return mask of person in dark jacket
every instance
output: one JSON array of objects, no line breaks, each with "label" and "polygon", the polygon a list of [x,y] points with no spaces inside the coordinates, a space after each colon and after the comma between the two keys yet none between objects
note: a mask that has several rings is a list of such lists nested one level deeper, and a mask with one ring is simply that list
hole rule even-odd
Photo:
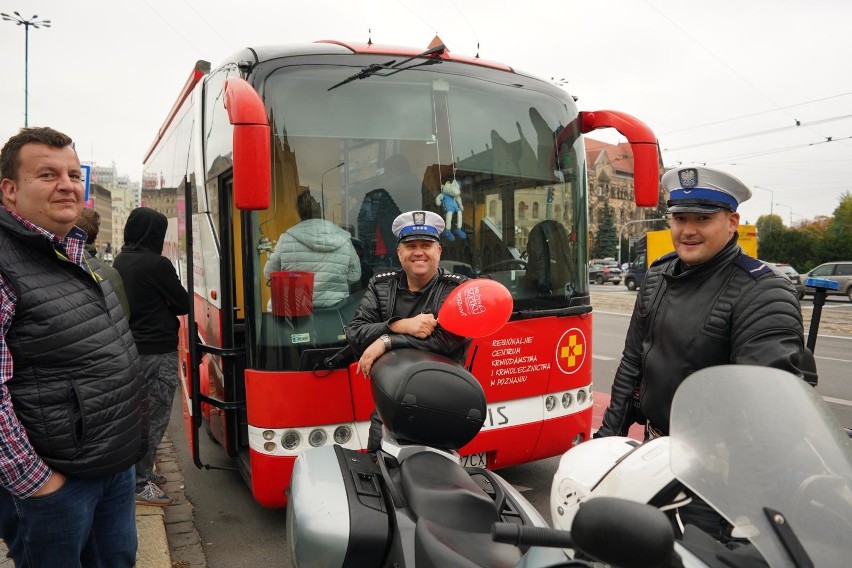
[{"label": "person in dark jacket", "polygon": [[624,435],[637,419],[644,420],[647,436],[668,435],[670,403],[678,385],[693,372],[709,366],[734,363],[776,367],[803,378],[804,333],[800,309],[795,290],[787,278],[764,263],[745,254],[737,243],[739,216],[737,206],[751,196],[750,190],[740,180],[723,172],[704,167],[683,167],[667,172],[662,179],[663,186],[671,192],[667,212],[671,217],[671,232],[675,251],[658,259],[652,264],[638,293],[621,360],[613,384],[611,401],[597,436]]},{"label": "person in dark jacket", "polygon": [[130,212],[124,230],[124,244],[113,265],[124,281],[130,307],[130,327],[140,354],[143,371],[149,389],[151,404],[151,423],[148,452],[136,465],[136,502],[142,504],[165,506],[171,503],[171,498],[157,486],[166,480],[153,471],[155,452],[168,424],[171,408],[178,379],[178,357],[177,353],[179,321],[176,316],[187,314],[189,310],[189,295],[182,285],[171,261],[161,255],[169,222],[164,215],[150,208],[140,207]]},{"label": "person in dark jacket", "polygon": [[[677,387],[693,372],[707,367],[724,364],[746,364],[778,368],[804,379],[804,330],[796,291],[785,276],[761,261],[746,255],[737,243],[739,218],[736,207],[751,196],[749,188],[738,179],[726,173],[704,167],[681,167],[667,172],[660,182],[670,193],[667,212],[671,217],[671,232],[675,251],[653,262],[639,291],[627,334],[623,355],[612,385],[611,400],[595,437],[618,435],[625,436],[633,422],[645,423],[645,439],[668,435],[671,404]],[[724,532],[727,525],[705,504],[695,499],[681,514],[684,523],[691,522],[712,533]]]},{"label": "person in dark jacket", "polygon": [[[372,277],[354,317],[347,327],[348,340],[359,360],[357,369],[368,378],[375,360],[392,349],[413,348],[431,351],[463,363],[470,340],[447,331],[438,325],[437,314],[445,299],[456,286],[465,281],[466,277],[446,272],[438,266],[442,249],[439,243],[439,237],[444,228],[444,222],[440,215],[426,211],[412,211],[399,215],[392,224],[392,232],[398,240],[397,255],[403,269],[379,273]],[[372,415],[367,448],[368,452],[375,452],[380,448],[382,423],[375,410]]]},{"label": "person in dark jacket", "polygon": [[123,310],[108,278],[84,253],[86,234],[75,225],[85,201],[81,166],[70,137],[53,128],[24,128],[0,149],[0,252],[0,480],[0,535],[17,567],[59,568],[68,566],[128,568],[135,565],[137,542],[133,488],[134,464],[145,453],[147,437],[147,394],[142,381],[138,354]]},{"label": "person in dark jacket", "polygon": [[119,273],[111,264],[98,257],[95,242],[99,233],[100,223],[100,216],[98,212],[90,208],[84,207],[81,214],[76,223],[76,226],[83,230],[87,236],[85,250],[89,254],[88,261],[99,267],[112,285],[127,316],[129,317],[129,305],[123,282]]}]

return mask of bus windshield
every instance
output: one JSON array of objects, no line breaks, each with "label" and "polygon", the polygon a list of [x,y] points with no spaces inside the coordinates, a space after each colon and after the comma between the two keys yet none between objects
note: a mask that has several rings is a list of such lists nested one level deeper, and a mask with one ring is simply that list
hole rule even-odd
[{"label": "bus windshield", "polygon": [[[471,277],[488,277],[502,282],[514,296],[514,319],[588,304],[588,284],[585,277],[587,231],[584,150],[577,123],[577,108],[568,94],[549,83],[490,68],[445,62],[384,76],[376,75],[328,90],[354,73],[352,65],[288,65],[275,68],[263,79],[261,91],[272,127],[272,207],[252,214],[255,236],[251,258],[244,259],[258,275],[255,306],[246,306],[246,317],[258,327],[260,369],[296,369],[304,350],[338,348],[346,344],[344,327],[354,314],[370,276],[399,267],[391,224],[396,215],[411,210],[434,211],[447,220],[447,230],[442,237],[442,268]],[[344,271],[325,263],[318,252],[300,263],[308,232],[303,216],[308,208],[313,226],[317,217],[347,233],[359,270],[345,270],[345,290],[330,293],[326,270]],[[459,199],[441,194],[454,185],[460,189]]]}]

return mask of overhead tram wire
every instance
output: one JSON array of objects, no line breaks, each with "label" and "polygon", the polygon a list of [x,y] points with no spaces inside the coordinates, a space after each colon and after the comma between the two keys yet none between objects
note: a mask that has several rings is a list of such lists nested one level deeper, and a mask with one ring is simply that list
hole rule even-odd
[{"label": "overhead tram wire", "polygon": [[844,138],[828,137],[821,141],[763,151],[726,156],[699,163],[713,164],[725,162],[729,160],[743,160],[751,158],[807,148],[824,144],[849,140],[852,140],[852,136],[842,137]]},{"label": "overhead tram wire", "polygon": [[808,126],[838,121],[852,118],[852,114],[824,119],[792,125],[749,133],[714,140],[706,142],[702,142],[679,147],[662,149],[665,151],[676,151],[710,145],[725,142],[758,136],[782,132],[799,128],[802,126]]},{"label": "overhead tram wire", "polygon": [[[654,6],[648,0],[644,0],[644,3],[668,21],[682,33],[688,37],[711,56],[727,68],[755,91],[776,106],[776,102],[746,77],[735,69],[729,64],[711,50],[665,13]],[[791,114],[787,113],[795,122],[799,122],[797,118]],[[824,137],[822,133],[812,129],[815,134]]]},{"label": "overhead tram wire", "polygon": [[664,132],[659,133],[661,136],[683,132],[726,123],[754,117],[779,111],[820,102],[833,99],[852,95],[852,91],[848,92],[794,104],[758,112],[720,120],[701,124]]}]

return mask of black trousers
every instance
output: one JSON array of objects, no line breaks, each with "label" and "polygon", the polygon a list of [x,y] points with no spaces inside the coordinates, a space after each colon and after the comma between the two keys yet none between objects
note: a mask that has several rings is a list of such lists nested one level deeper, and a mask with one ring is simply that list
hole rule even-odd
[{"label": "black trousers", "polygon": [[381,444],[383,423],[375,409],[371,414],[367,448],[368,453],[376,453],[381,448]]}]

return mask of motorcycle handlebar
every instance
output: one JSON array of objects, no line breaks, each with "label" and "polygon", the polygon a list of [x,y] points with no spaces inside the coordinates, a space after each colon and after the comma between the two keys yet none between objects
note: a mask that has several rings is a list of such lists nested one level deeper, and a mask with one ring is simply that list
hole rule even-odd
[{"label": "motorcycle handlebar", "polygon": [[519,546],[539,546],[553,548],[575,548],[570,532],[557,530],[546,527],[534,527],[517,525],[512,523],[498,522],[492,525],[491,533],[493,541]]}]

